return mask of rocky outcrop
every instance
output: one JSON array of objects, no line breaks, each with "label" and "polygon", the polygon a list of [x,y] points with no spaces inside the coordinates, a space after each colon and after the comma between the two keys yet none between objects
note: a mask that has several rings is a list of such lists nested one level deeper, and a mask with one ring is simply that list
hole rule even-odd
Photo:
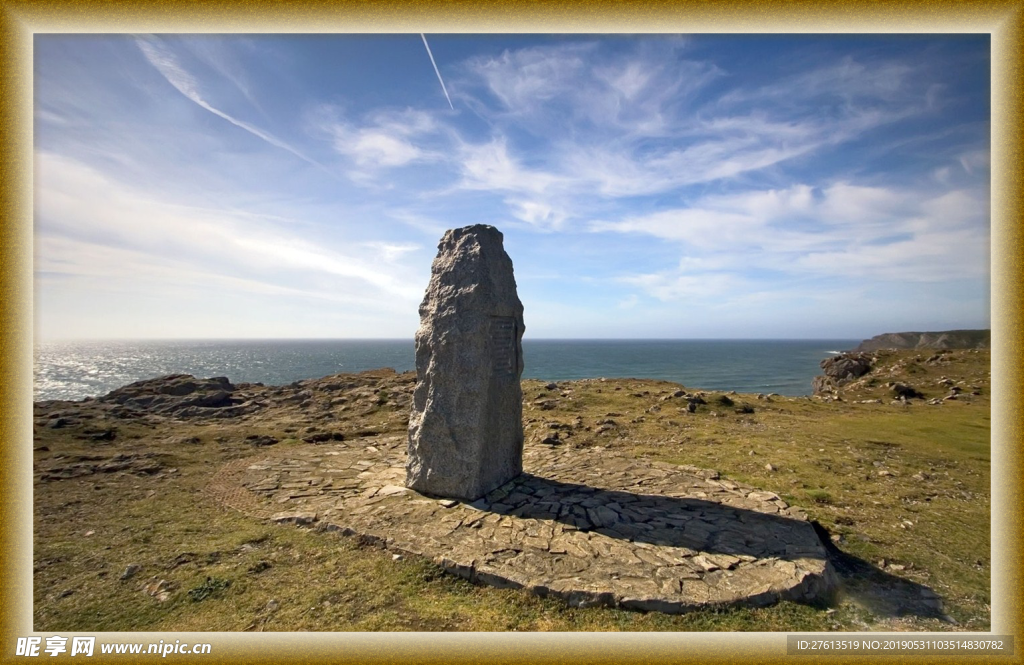
[{"label": "rocky outcrop", "polygon": [[954,330],[941,332],[906,332],[882,334],[862,342],[852,351],[859,352],[865,352],[883,349],[914,349],[918,348],[939,349],[959,349],[990,348],[991,342],[991,330]]},{"label": "rocky outcrop", "polygon": [[[295,423],[293,430],[284,433],[311,443],[343,440],[347,434],[358,437],[377,432],[381,426],[406,429],[415,375],[412,371],[401,374],[387,368],[351,374],[340,374],[268,387],[260,383],[232,382],[222,377],[199,379],[187,374],[175,374],[143,380],[117,389],[101,397],[72,401],[50,400],[34,402],[35,427],[53,431],[68,430],[73,437],[98,441],[112,441],[118,437],[118,428],[112,425],[113,421],[134,421],[158,427],[169,421],[218,420],[228,423],[232,419],[269,419],[279,426],[284,422]],[[333,425],[339,418],[353,418],[361,424],[339,433]],[[277,442],[257,434],[246,441],[255,447],[271,445]],[[197,443],[188,437],[173,437],[176,443]],[[367,419],[378,412],[386,417],[371,424]]]},{"label": "rocky outcrop", "polygon": [[871,371],[874,358],[868,354],[847,352],[824,360],[819,364],[824,372],[824,376],[818,376],[813,379],[812,385],[813,393],[818,394],[828,393],[866,374]]},{"label": "rocky outcrop", "polygon": [[188,418],[209,416],[216,417],[227,417],[236,416],[257,409],[256,405],[234,395],[237,389],[226,377],[199,379],[187,374],[175,374],[139,381],[117,389],[98,399],[99,403],[114,404],[124,407],[118,411],[130,416],[136,412],[146,412],[158,415]]}]

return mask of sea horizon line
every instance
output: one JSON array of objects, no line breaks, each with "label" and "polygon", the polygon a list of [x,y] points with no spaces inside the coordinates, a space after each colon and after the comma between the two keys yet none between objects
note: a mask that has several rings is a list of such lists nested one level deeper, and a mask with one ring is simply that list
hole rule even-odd
[{"label": "sea horizon line", "polygon": [[[48,338],[33,340],[37,344],[64,343],[111,343],[116,342],[133,343],[156,342],[403,342],[414,342],[414,336],[408,337],[173,337],[101,338]],[[864,340],[869,337],[849,336],[814,336],[812,337],[537,337],[524,337],[523,342],[669,342],[684,341],[705,342],[728,341],[757,342],[778,342],[787,341],[800,342]]]}]

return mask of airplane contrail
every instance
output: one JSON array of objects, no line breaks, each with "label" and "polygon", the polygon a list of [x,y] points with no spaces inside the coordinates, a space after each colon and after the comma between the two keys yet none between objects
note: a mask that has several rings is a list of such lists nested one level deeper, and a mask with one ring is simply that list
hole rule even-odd
[{"label": "airplane contrail", "polygon": [[238,119],[211,105],[200,95],[197,84],[193,76],[182,68],[172,53],[153,38],[144,36],[136,36],[135,41],[145,57],[169,83],[188,99],[209,112],[274,146],[287,151],[323,171],[337,180],[339,176],[317,161],[307,156],[287,143],[253,125]]},{"label": "airplane contrail", "polygon": [[454,107],[435,61],[424,33],[421,33],[421,37],[426,48],[428,55],[435,70],[435,72],[442,87],[442,89],[453,111]]}]

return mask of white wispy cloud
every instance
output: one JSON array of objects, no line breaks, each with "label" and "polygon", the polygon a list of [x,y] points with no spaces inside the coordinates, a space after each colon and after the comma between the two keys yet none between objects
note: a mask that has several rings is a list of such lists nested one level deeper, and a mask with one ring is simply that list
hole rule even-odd
[{"label": "white wispy cloud", "polygon": [[412,243],[397,243],[376,241],[372,242],[364,243],[364,246],[377,255],[384,262],[389,263],[393,263],[407,254],[418,251],[422,249],[420,245]]},{"label": "white wispy cloud", "polygon": [[455,153],[457,164],[461,178],[449,191],[469,190],[499,194],[506,210],[511,217],[539,230],[559,229],[573,213],[575,191],[572,175],[525,166],[520,159],[510,153],[507,138],[501,137],[484,144],[459,143]]},{"label": "white wispy cloud", "polygon": [[959,158],[959,163],[967,174],[973,174],[976,170],[987,169],[991,161],[991,157],[988,150],[975,150],[962,154]]},{"label": "white wispy cloud", "polygon": [[[270,219],[213,210],[183,209],[180,205],[163,201],[157,192],[140,191],[113,180],[93,168],[58,155],[37,152],[36,159],[40,185],[37,194],[37,214],[44,230],[51,234],[162,257],[174,256],[196,268],[219,265],[224,275],[265,276],[265,280],[310,285],[320,283],[318,275],[329,275],[345,280],[333,286],[354,292],[365,292],[407,303],[417,301],[423,288],[410,278],[417,272],[396,259],[417,249],[413,244],[370,244],[378,250],[367,256],[367,251],[348,253],[295,233],[292,222],[282,227]],[[386,266],[378,262],[381,257],[388,259]]]},{"label": "white wispy cloud", "polygon": [[720,299],[723,295],[732,294],[750,285],[749,281],[738,275],[725,272],[715,272],[695,274],[680,273],[673,271],[623,276],[620,281],[638,287],[652,297],[662,301],[700,301]]},{"label": "white wispy cloud", "polygon": [[404,165],[422,158],[423,152],[408,142],[394,136],[380,131],[360,130],[349,142],[340,138],[335,144],[337,149],[342,152],[347,152],[353,155],[358,163],[362,165],[372,164],[387,167]]},{"label": "white wispy cloud", "polygon": [[[465,64],[472,78],[466,81],[467,87],[483,85],[483,89],[499,102],[498,112],[512,116],[527,117],[540,113],[550,101],[566,99],[589,66],[588,61],[597,48],[596,44],[588,43],[528,48],[511,51],[507,50],[497,57],[476,57]],[[488,100],[468,97],[467,101],[490,115],[495,113]]]},{"label": "white wispy cloud", "polygon": [[[840,110],[855,111],[860,104],[916,100],[923,91],[915,81],[916,70],[905,62],[860,62],[849,55],[835,63],[826,62],[800,70],[761,86],[734,89],[719,98],[718,103],[724,106],[740,104],[775,102],[794,110],[806,113],[808,109],[797,106],[804,100],[813,98],[818,104],[831,103]],[[933,90],[932,95],[938,94],[938,90]]]},{"label": "white wispy cloud", "polygon": [[542,194],[570,183],[570,177],[525,166],[509,152],[507,139],[502,137],[483,144],[463,144],[460,148],[460,166],[463,177],[462,188],[502,192],[521,192],[535,195]]},{"label": "white wispy cloud", "polygon": [[202,97],[196,79],[180,65],[178,58],[155,37],[149,36],[136,36],[136,43],[146,58],[171,85],[183,95],[205,110],[246,131],[273,146],[288,152],[334,177],[338,176],[323,165],[274,135],[251,124],[238,119],[211,105]]},{"label": "white wispy cloud", "polygon": [[148,291],[152,296],[166,296],[170,292],[193,297],[198,293],[244,293],[280,297],[310,299],[366,308],[380,309],[381,300],[353,293],[289,287],[273,280],[238,276],[219,272],[208,265],[168,255],[155,255],[151,252],[76,239],[44,232],[37,236],[37,273],[44,279],[51,280],[59,276],[62,280],[73,280],[81,291],[124,292]]},{"label": "white wispy cloud", "polygon": [[739,212],[712,208],[695,207],[661,211],[641,216],[635,216],[614,222],[593,222],[590,228],[595,231],[610,231],[622,233],[640,233],[666,240],[685,242],[689,246],[709,249],[736,248],[737,243],[745,245],[756,242],[762,236],[768,220]]},{"label": "white wispy cloud", "polygon": [[370,183],[375,174],[367,173],[366,169],[378,170],[405,166],[416,163],[447,161],[448,157],[445,152],[434,147],[449,133],[428,113],[412,109],[376,112],[357,121],[343,118],[340,109],[323,105],[314,112],[312,123],[318,133],[328,137],[334,150],[339,154],[349,159],[363,171],[351,174],[358,180]]},{"label": "white wispy cloud", "polygon": [[683,256],[677,269],[626,276],[626,280],[660,299],[682,298],[707,283],[740,287],[728,280],[758,268],[785,275],[827,279],[849,277],[878,281],[930,282],[982,278],[987,274],[989,237],[987,200],[978,190],[936,191],[860,186],[839,182],[815,191],[803,183],[784,189],[702,197],[688,207],[590,224],[593,231],[647,235],[678,243]]},{"label": "white wispy cloud", "polygon": [[[511,193],[505,199],[510,216],[535,224],[549,208],[568,212],[551,218],[560,229],[571,218],[585,219],[595,194],[606,200],[663,194],[703,184],[735,180],[831,149],[875,129],[911,117],[925,109],[911,80],[915,71],[899,62],[869,66],[851,59],[821,66],[772,84],[707,96],[709,86],[731,76],[713,63],[687,58],[683,42],[667,42],[626,54],[609,55],[595,41],[526,48],[468,61],[460,79],[460,96],[494,128],[490,140],[478,144],[459,138],[456,152],[462,188]],[[521,131],[538,135],[539,145],[509,138]],[[821,114],[822,99],[836,109],[833,114]],[[530,156],[529,161],[512,156],[516,152]]]}]

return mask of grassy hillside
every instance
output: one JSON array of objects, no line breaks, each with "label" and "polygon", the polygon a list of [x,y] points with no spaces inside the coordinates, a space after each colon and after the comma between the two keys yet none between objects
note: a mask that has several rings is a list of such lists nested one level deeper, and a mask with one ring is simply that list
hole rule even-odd
[{"label": "grassy hillside", "polygon": [[[523,381],[526,439],[537,442],[558,430],[563,446],[610,448],[632,455],[714,469],[723,475],[779,494],[819,522],[843,582],[843,595],[832,608],[787,603],[760,609],[733,608],[670,616],[603,608],[575,609],[519,591],[479,587],[444,574],[430,562],[399,556],[330,532],[264,523],[218,505],[204,491],[210,477],[225,461],[260,454],[260,445],[303,447],[405,429],[412,376],[381,372],[331,378],[288,388],[251,387],[268,405],[260,411],[234,418],[177,420],[155,417],[117,417],[108,406],[92,403],[45,403],[36,405],[35,454],[34,628],[39,631],[541,630],[987,630],[990,624],[990,360],[988,351],[878,352],[874,371],[838,392],[838,399],[709,393],[691,414],[677,384],[637,379],[560,382],[554,390],[537,381]],[[895,403],[889,382],[911,383],[925,398]],[[956,399],[927,404],[950,393],[950,383],[962,390]]]}]

